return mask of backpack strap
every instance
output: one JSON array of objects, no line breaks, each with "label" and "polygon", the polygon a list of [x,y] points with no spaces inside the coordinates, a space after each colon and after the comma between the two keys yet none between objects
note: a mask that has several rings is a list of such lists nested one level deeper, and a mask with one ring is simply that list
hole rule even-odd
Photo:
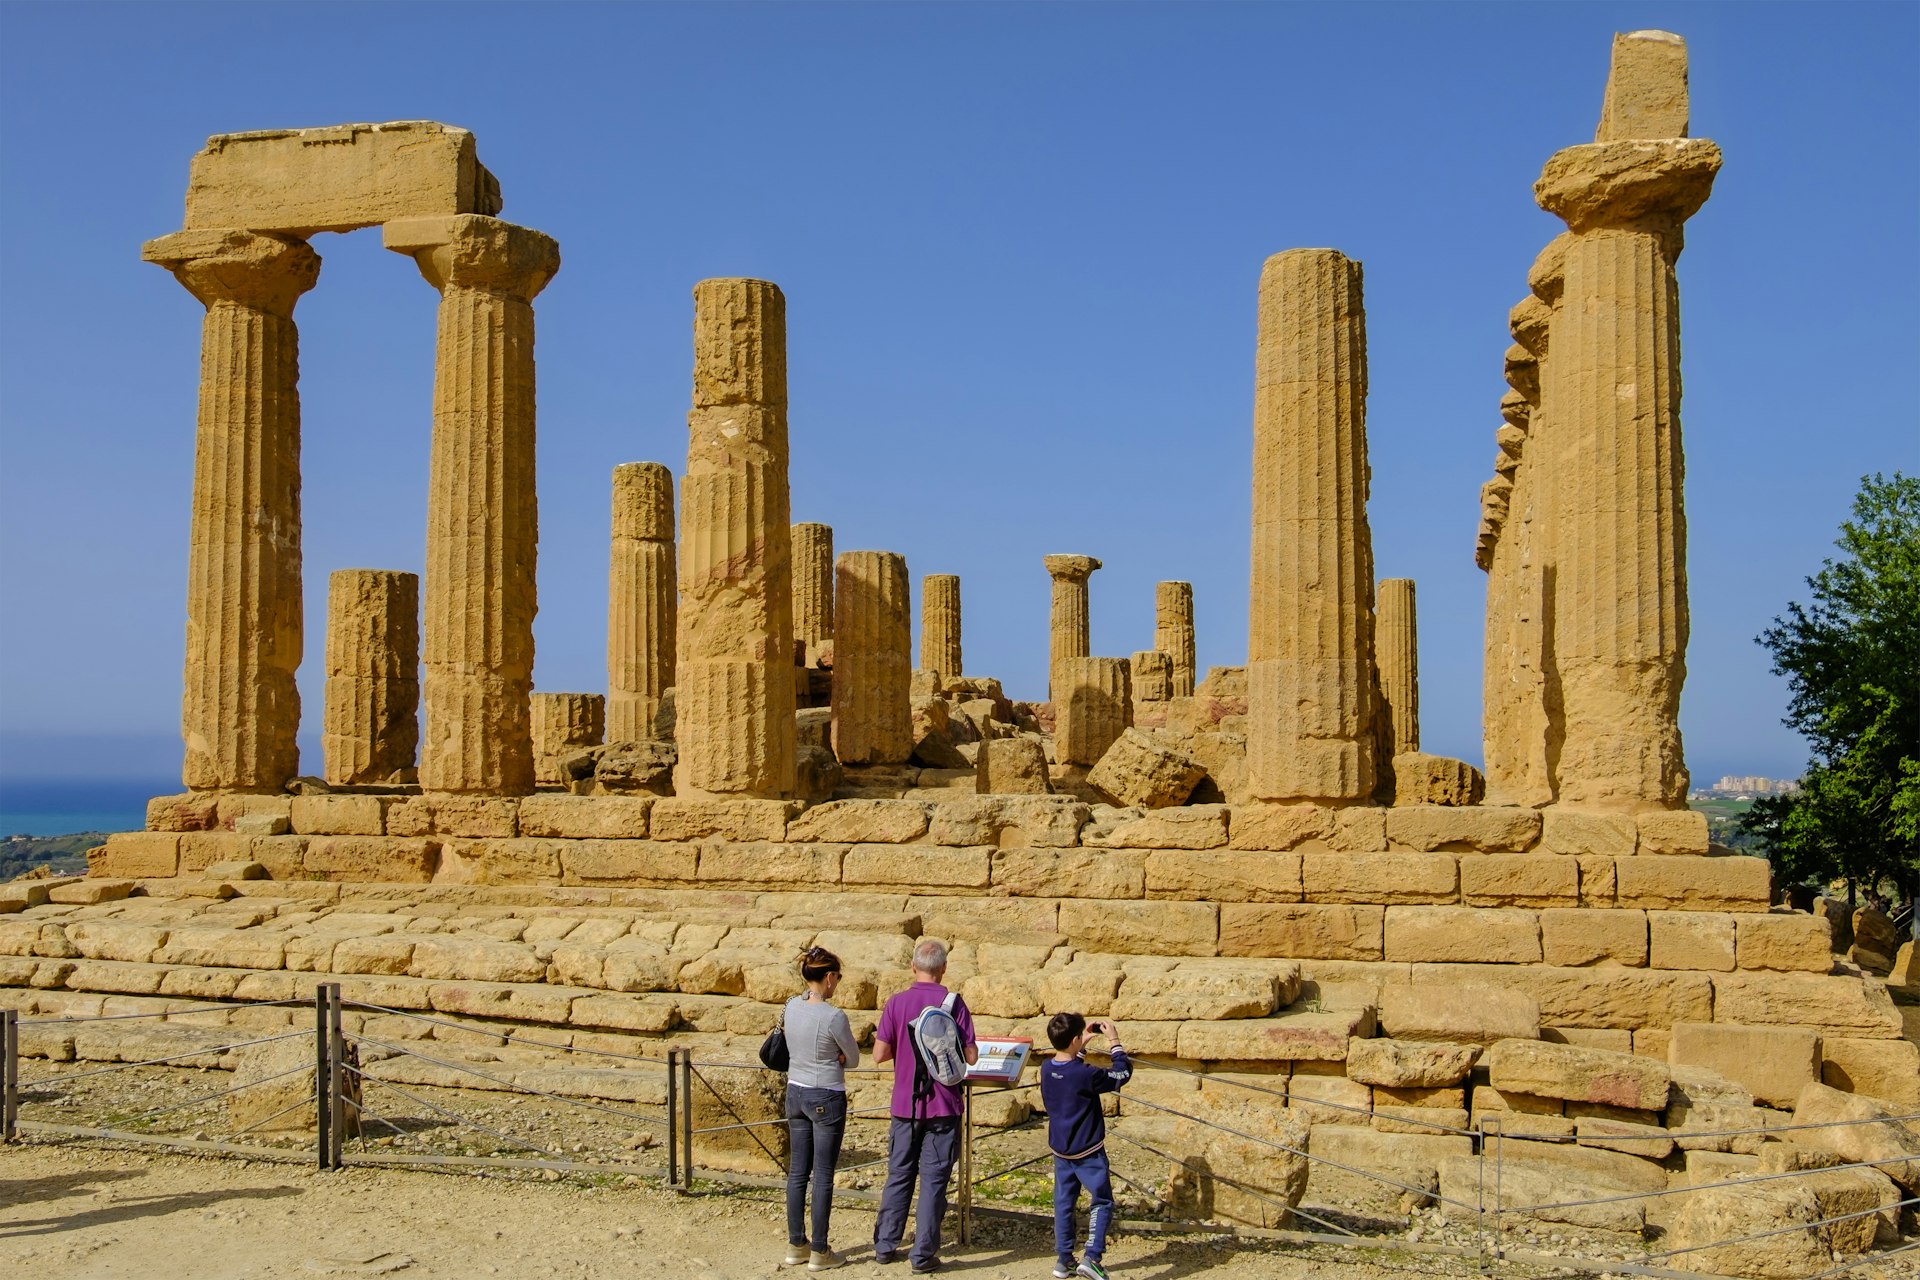
[{"label": "backpack strap", "polygon": [[949,1016],[953,1016],[953,1010],[958,998],[958,992],[949,990],[940,1006],[941,1011]]}]

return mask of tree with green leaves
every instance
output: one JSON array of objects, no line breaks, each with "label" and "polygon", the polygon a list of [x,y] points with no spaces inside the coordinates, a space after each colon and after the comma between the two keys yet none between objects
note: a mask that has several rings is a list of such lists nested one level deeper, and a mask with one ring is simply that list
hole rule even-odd
[{"label": "tree with green leaves", "polygon": [[1792,603],[1756,641],[1773,655],[1773,671],[1788,678],[1791,697],[1784,723],[1806,737],[1813,751],[1799,793],[1760,799],[1742,821],[1787,880],[1848,878],[1867,888],[1887,882],[1902,897],[1920,896],[1920,480],[1896,474],[1865,477],[1836,545],[1840,553],[1808,580],[1812,604]]}]

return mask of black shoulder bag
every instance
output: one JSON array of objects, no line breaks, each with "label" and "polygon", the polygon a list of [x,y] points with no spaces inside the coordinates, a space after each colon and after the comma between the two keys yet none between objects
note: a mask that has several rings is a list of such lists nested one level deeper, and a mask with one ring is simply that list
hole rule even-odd
[{"label": "black shoulder bag", "polygon": [[766,1068],[780,1072],[787,1072],[790,1066],[790,1052],[784,1029],[785,1006],[783,1006],[781,1019],[763,1041],[759,1049],[759,1059]]}]

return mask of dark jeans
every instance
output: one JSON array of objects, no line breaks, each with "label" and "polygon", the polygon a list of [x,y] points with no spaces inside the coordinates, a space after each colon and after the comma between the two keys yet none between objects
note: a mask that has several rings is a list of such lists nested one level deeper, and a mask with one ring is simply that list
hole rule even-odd
[{"label": "dark jeans", "polygon": [[1085,1248],[1087,1259],[1098,1260],[1104,1252],[1105,1240],[1113,1209],[1109,1164],[1106,1152],[1100,1151],[1079,1160],[1054,1158],[1055,1187],[1054,1204],[1057,1253],[1062,1261],[1072,1256],[1076,1206],[1080,1191],[1083,1187],[1089,1195],[1089,1233]]},{"label": "dark jeans", "polygon": [[[835,1170],[844,1139],[848,1102],[844,1091],[788,1085],[786,1096],[786,1110],[791,1138],[787,1191],[787,1212],[790,1244],[827,1252]],[[809,1179],[812,1191],[811,1239],[805,1233],[805,1213]]]},{"label": "dark jeans", "polygon": [[909,1201],[913,1197],[916,1179],[919,1185],[915,1238],[910,1261],[920,1265],[936,1257],[939,1245],[941,1221],[946,1208],[946,1190],[958,1153],[959,1117],[941,1117],[918,1121],[896,1118],[891,1120],[887,1174],[875,1228],[875,1253],[888,1253],[897,1250],[905,1227]]}]

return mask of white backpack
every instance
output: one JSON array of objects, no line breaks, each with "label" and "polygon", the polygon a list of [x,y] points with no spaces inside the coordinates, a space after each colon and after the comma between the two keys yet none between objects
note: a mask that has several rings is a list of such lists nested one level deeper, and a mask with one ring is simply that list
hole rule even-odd
[{"label": "white backpack", "polygon": [[966,1078],[967,1069],[961,1033],[952,1011],[958,994],[949,991],[940,1005],[926,1007],[909,1022],[908,1031],[917,1066],[914,1091],[916,1104],[932,1096],[933,1082],[954,1087]]}]

